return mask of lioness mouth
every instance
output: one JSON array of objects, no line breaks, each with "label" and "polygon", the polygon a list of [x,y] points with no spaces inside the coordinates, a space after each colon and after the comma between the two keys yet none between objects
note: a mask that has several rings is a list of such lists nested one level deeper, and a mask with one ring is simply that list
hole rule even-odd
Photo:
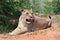
[{"label": "lioness mouth", "polygon": [[30,24],[31,23],[31,19],[26,19],[26,23]]}]

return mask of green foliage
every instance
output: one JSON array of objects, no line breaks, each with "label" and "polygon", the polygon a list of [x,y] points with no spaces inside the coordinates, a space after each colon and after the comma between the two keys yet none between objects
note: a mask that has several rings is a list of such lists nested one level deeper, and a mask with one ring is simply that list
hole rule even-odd
[{"label": "green foliage", "polygon": [[[16,21],[16,19],[18,20],[18,18],[20,17],[21,13],[20,11],[21,8],[26,8],[28,9],[32,7],[30,6],[29,0],[0,0],[0,30],[1,32],[9,32],[10,30],[12,30],[17,27],[17,24],[18,22],[13,22],[14,19]],[[10,20],[12,20],[10,21]],[[12,22],[11,21],[12,21]]]},{"label": "green foliage", "polygon": [[58,0],[57,3],[57,11],[56,11],[59,15],[60,13],[60,0]]},{"label": "green foliage", "polygon": [[60,13],[60,1],[56,0],[33,0],[33,2],[32,7],[34,12],[42,13],[49,14],[55,14]]},{"label": "green foliage", "polygon": [[58,9],[57,5],[57,1],[59,0],[53,0],[52,3],[53,9],[53,11],[56,15],[57,12],[57,7]]},{"label": "green foliage", "polygon": [[50,2],[46,1],[44,7],[45,8],[44,11],[46,14],[52,14],[53,13],[53,9],[52,2]]}]

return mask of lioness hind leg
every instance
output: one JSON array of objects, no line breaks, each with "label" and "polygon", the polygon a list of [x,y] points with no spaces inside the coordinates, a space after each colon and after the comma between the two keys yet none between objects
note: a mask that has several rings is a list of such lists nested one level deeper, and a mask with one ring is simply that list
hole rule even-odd
[{"label": "lioness hind leg", "polygon": [[26,28],[20,29],[18,26],[16,29],[9,33],[9,35],[13,35],[11,36],[15,35],[19,35],[18,34],[26,32],[28,30]]},{"label": "lioness hind leg", "polygon": [[51,27],[52,26],[52,22],[51,21],[48,23],[48,27]]}]

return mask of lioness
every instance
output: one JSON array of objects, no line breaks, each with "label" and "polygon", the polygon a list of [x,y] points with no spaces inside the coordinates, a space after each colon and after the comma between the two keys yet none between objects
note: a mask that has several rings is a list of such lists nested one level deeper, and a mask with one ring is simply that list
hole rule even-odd
[{"label": "lioness", "polygon": [[15,35],[23,33],[29,31],[33,31],[43,29],[51,26],[51,17],[44,14],[40,15],[42,14],[34,14],[33,15],[32,10],[22,9],[24,10],[21,10],[22,15],[20,16],[19,21],[17,28],[10,33],[8,34],[11,35]]}]

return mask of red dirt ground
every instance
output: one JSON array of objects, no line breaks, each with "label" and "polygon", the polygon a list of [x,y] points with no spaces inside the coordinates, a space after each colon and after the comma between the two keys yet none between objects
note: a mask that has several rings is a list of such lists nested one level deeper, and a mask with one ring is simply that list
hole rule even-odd
[{"label": "red dirt ground", "polygon": [[[60,28],[58,24],[59,23],[52,23],[52,27],[47,29],[37,31],[28,33],[20,34],[22,35],[11,36],[7,34],[0,34],[0,40],[60,40]],[[53,15],[52,18],[55,18],[57,16],[54,17]]]}]

